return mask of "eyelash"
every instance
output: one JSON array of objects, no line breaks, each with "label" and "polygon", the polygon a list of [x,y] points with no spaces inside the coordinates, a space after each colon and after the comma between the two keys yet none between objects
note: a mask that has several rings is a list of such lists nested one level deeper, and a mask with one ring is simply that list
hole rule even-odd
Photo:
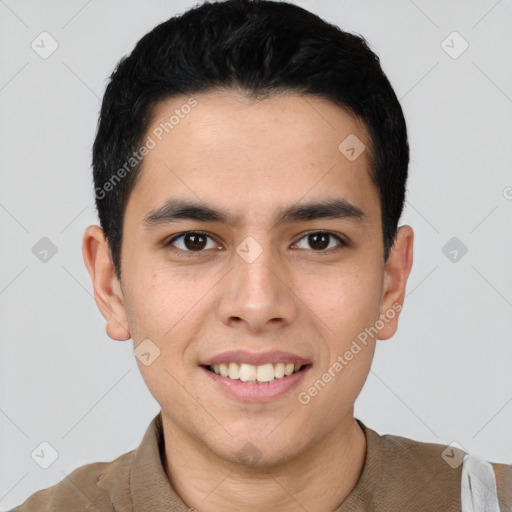
[{"label": "eyelash", "polygon": [[[194,257],[201,256],[205,251],[204,249],[199,251],[184,250],[175,247],[171,247],[175,241],[186,236],[186,235],[193,234],[203,235],[213,240],[213,239],[208,233],[201,231],[186,231],[174,236],[167,242],[164,245],[173,251],[188,257]],[[325,234],[335,239],[339,242],[339,246],[334,249],[336,251],[344,247],[347,247],[349,244],[334,232],[319,230],[314,230],[304,234],[294,245],[310,235],[317,234]],[[333,248],[329,249],[317,250],[310,249],[314,252],[320,254],[325,253],[330,254],[333,250]]]}]

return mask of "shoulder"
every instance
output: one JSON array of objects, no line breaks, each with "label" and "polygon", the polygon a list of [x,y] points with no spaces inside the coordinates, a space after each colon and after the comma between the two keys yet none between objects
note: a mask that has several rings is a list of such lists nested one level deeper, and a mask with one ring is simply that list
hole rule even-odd
[{"label": "shoulder", "polygon": [[404,494],[408,494],[413,501],[423,495],[430,503],[443,504],[445,510],[455,510],[462,505],[463,509],[471,504],[470,510],[480,510],[502,512],[512,512],[512,465],[491,462],[480,459],[455,446],[423,442],[395,435],[381,435],[380,439],[382,463],[381,473],[387,485],[398,484],[404,489]]},{"label": "shoulder", "polygon": [[134,449],[109,462],[97,462],[84,465],[75,469],[62,480],[53,486],[38,491],[31,495],[21,504],[10,512],[58,512],[62,510],[69,512],[82,512],[90,509],[99,512],[114,510],[109,490],[113,485],[119,488],[125,488],[129,494],[129,475]]},{"label": "shoulder", "polygon": [[381,443],[383,455],[388,465],[396,467],[407,467],[415,470],[415,472],[426,476],[440,474],[439,478],[448,478],[452,481],[460,481],[461,473],[461,467],[466,454],[463,450],[454,446],[420,441],[400,436],[390,434],[381,436]]},{"label": "shoulder", "polygon": [[431,510],[434,503],[437,510],[460,512],[460,497],[462,466],[465,452],[455,447],[448,447],[443,444],[424,442],[396,435],[388,434],[384,435],[376,434],[381,439],[378,444],[380,451],[380,466],[375,499],[377,503],[385,503],[389,510],[409,510],[422,511]]}]

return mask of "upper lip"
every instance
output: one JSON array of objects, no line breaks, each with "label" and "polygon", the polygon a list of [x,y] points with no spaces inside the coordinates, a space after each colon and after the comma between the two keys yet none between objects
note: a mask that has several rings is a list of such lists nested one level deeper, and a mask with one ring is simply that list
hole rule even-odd
[{"label": "upper lip", "polygon": [[311,364],[309,360],[292,353],[281,351],[252,352],[245,350],[232,350],[230,351],[222,352],[203,361],[200,365],[207,366],[211,366],[217,364],[234,362],[240,364],[245,363],[257,366],[269,363],[292,363],[296,365],[306,365]]}]

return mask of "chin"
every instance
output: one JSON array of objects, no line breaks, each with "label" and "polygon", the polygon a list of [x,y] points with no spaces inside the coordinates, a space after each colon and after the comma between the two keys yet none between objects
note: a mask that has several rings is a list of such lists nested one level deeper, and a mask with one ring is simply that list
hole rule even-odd
[{"label": "chin", "polygon": [[[253,427],[252,432],[245,435],[235,436],[226,441],[228,443],[217,447],[210,446],[210,450],[215,453],[218,457],[228,462],[255,469],[266,469],[284,464],[289,461],[299,456],[306,448],[291,438],[289,434],[283,438],[276,436],[271,440],[272,435],[267,437],[254,435],[255,428]],[[272,431],[266,429],[262,432]],[[304,442],[302,435],[300,441]]]},{"label": "chin", "polygon": [[294,458],[296,455],[295,453],[283,454],[272,454],[268,453],[268,449],[262,452],[258,447],[250,442],[247,442],[242,448],[237,451],[226,454],[228,456],[223,458],[231,463],[241,465],[248,469],[258,469],[266,471],[270,469],[283,464]]}]

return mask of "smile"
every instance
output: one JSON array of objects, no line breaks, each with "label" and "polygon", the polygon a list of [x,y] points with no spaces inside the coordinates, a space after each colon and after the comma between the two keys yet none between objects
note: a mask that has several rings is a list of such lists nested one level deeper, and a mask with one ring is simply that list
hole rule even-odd
[{"label": "smile", "polygon": [[279,362],[274,364],[270,363],[259,365],[246,364],[246,363],[239,364],[234,361],[229,363],[223,363],[207,366],[207,369],[217,374],[232,380],[238,380],[243,382],[260,383],[266,383],[274,381],[276,379],[281,379],[302,370],[307,365]]},{"label": "smile", "polygon": [[[257,366],[241,363],[222,363],[222,373],[229,372],[224,377],[221,373],[221,364],[210,366],[200,366],[200,368],[212,386],[227,397],[245,402],[267,403],[289,394],[293,390],[299,388],[299,385],[311,370],[312,364],[300,365],[279,363],[271,364],[265,364]],[[286,370],[292,371],[286,375]],[[218,366],[218,373],[214,370]]]}]

